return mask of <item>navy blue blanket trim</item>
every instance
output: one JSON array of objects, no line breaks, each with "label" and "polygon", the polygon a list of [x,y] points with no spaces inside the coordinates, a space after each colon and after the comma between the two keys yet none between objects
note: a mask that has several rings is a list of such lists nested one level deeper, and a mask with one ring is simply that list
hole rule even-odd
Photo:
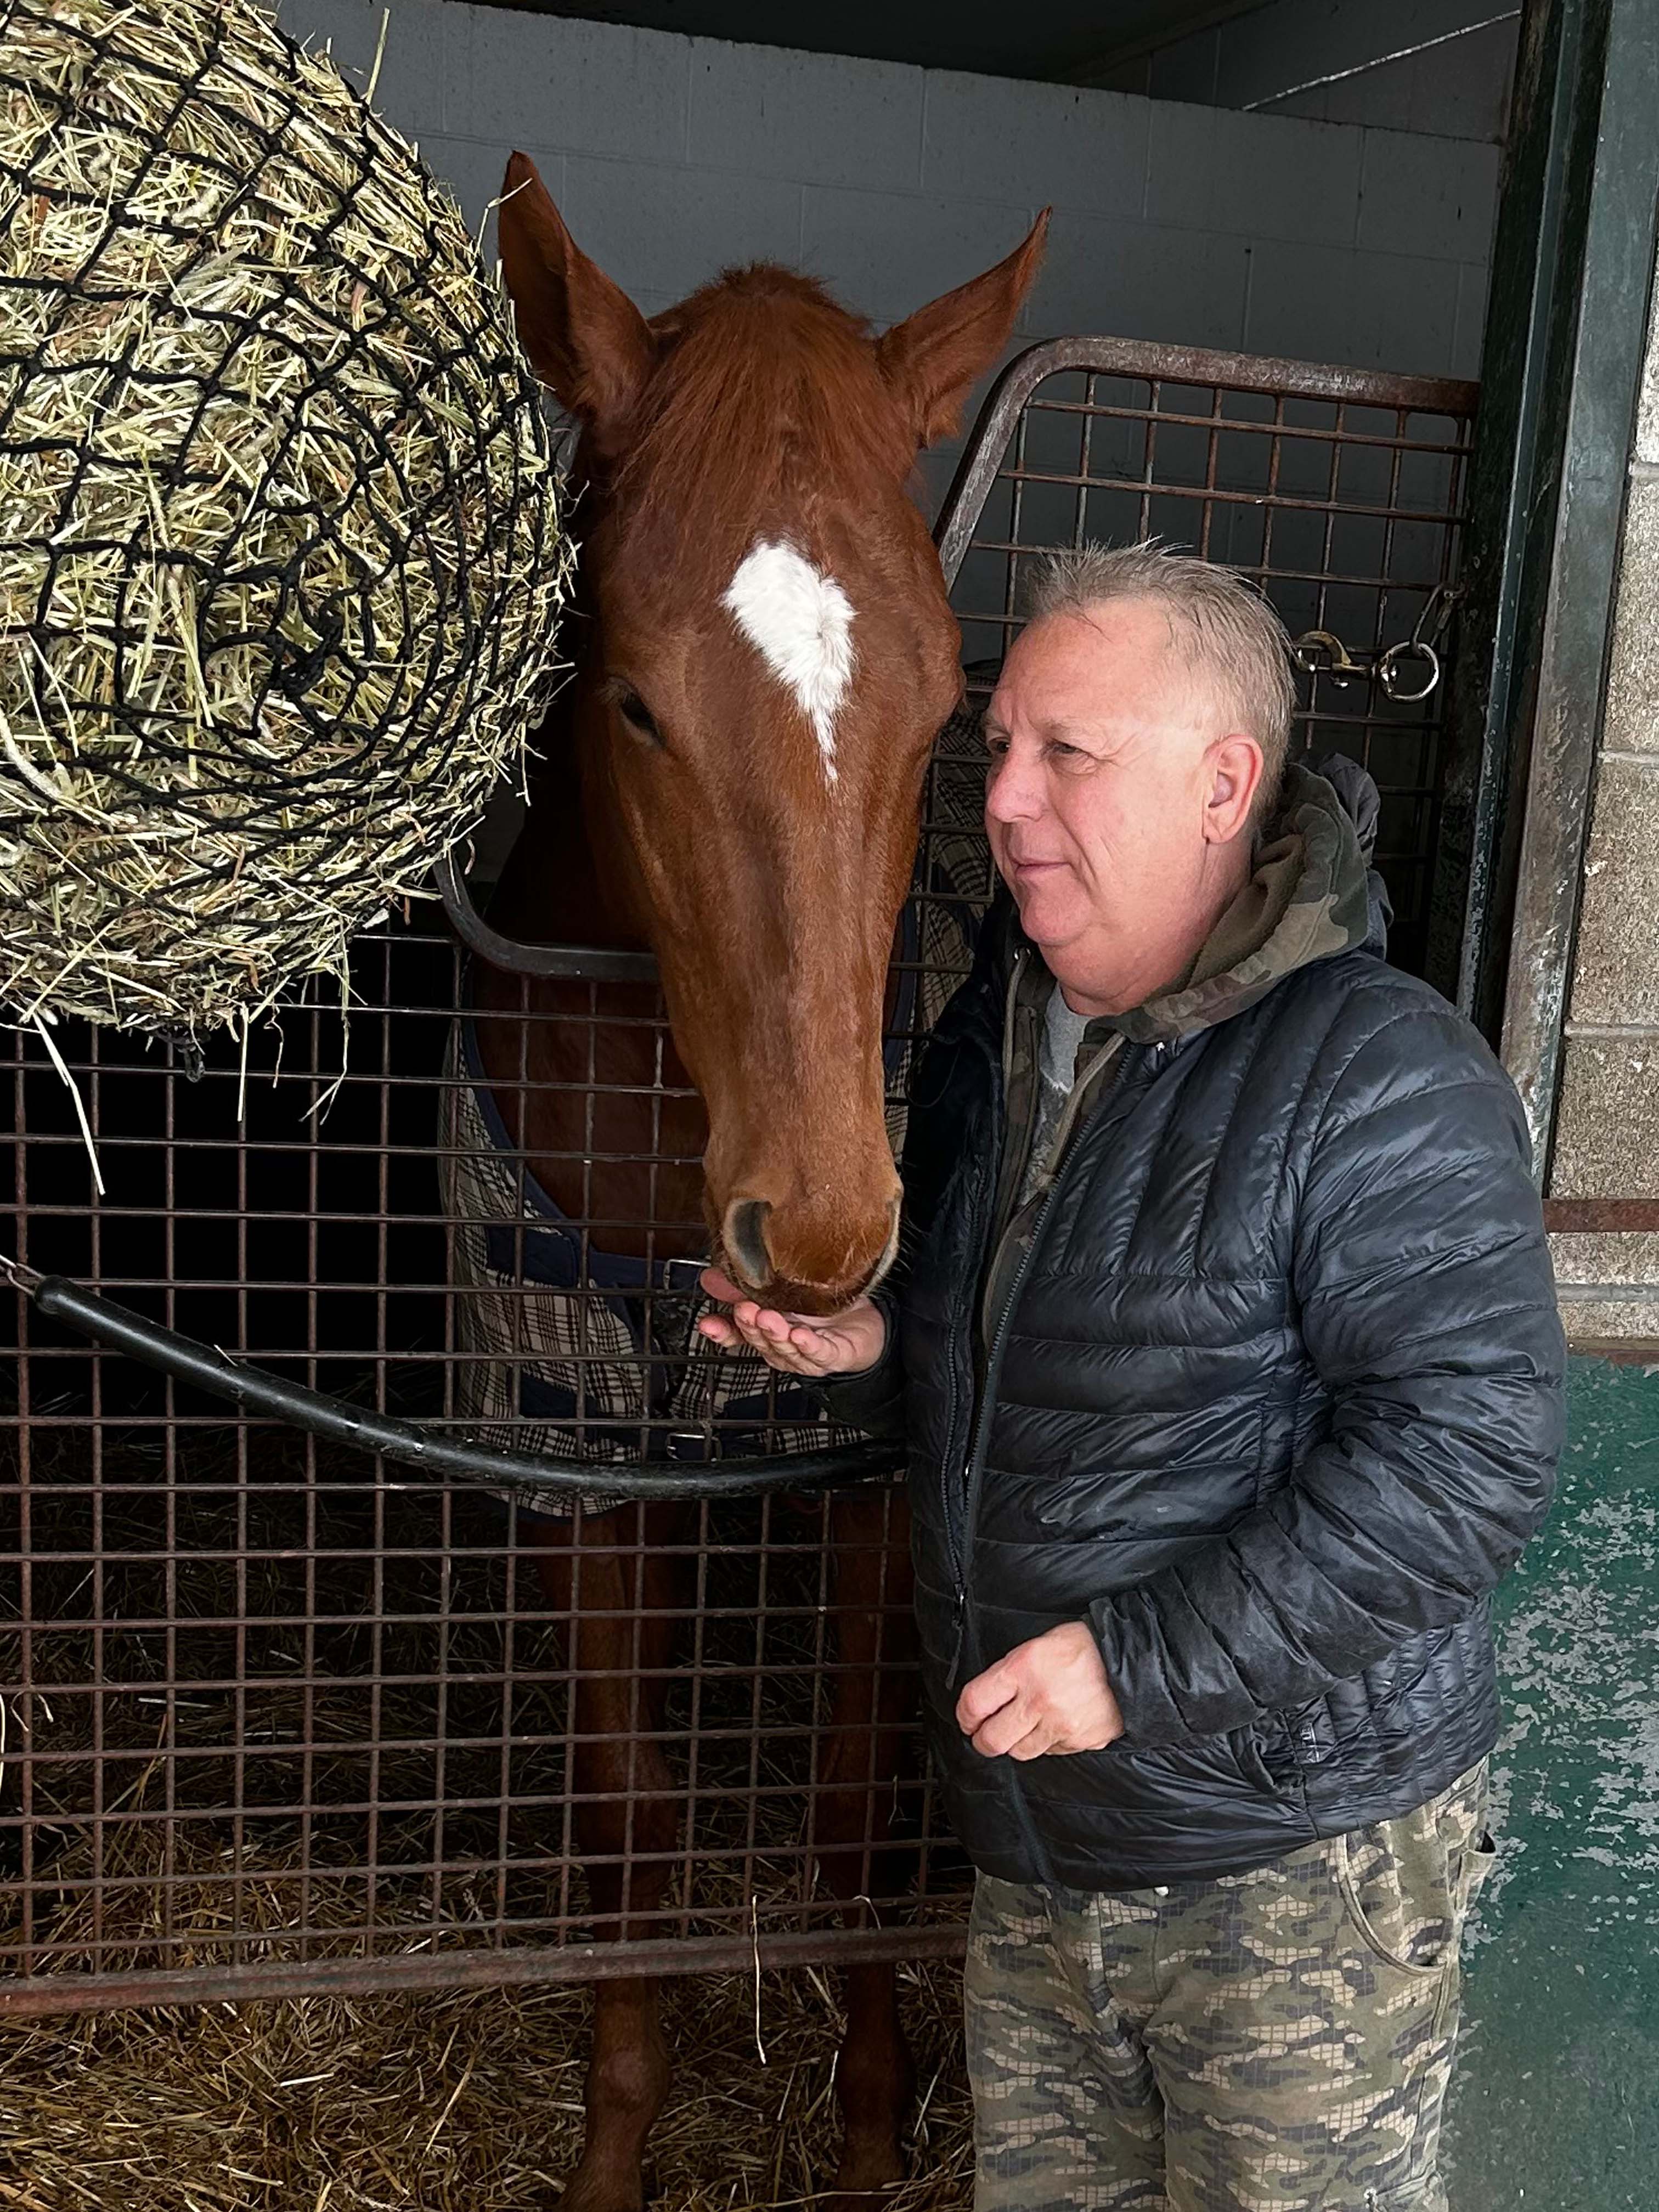
[{"label": "navy blue blanket trim", "polygon": [[[815,1395],[805,1389],[787,1386],[780,1376],[775,1399],[764,1392],[730,1399],[719,1409],[720,1425],[710,1452],[708,1439],[698,1433],[682,1433],[669,1439],[669,1456],[693,1464],[758,1455],[770,1448],[770,1430],[776,1425],[811,1425],[823,1419],[823,1407]],[[736,1425],[746,1420],[753,1425],[745,1428]]]},{"label": "navy blue blanket trim", "polygon": [[[764,1392],[731,1399],[720,1409],[720,1428],[710,1452],[709,1439],[699,1433],[685,1431],[669,1436],[665,1445],[667,1457],[694,1465],[758,1455],[769,1447],[771,1430],[778,1424],[812,1425],[821,1419],[822,1409],[815,1395],[805,1389],[780,1383],[774,1402]],[[546,1423],[575,1425],[580,1411],[575,1390],[525,1371],[520,1376],[520,1412],[523,1417]],[[642,1426],[639,1419],[596,1419],[589,1415],[583,1430],[591,1442],[612,1434],[635,1446]]]},{"label": "navy blue blanket trim", "polygon": [[[582,1267],[584,1232],[565,1215],[521,1158],[514,1158],[515,1177],[521,1173],[524,1202],[547,1226],[519,1221],[492,1223],[485,1229],[488,1266],[497,1274],[572,1291],[587,1285],[604,1291],[637,1291],[665,1289],[680,1264],[672,1261],[648,1262],[637,1257],[604,1253],[587,1237],[586,1270]],[[485,1077],[477,1046],[474,1018],[467,1012],[460,1022],[463,1060],[481,1118],[494,1149],[511,1158],[517,1152]],[[614,1299],[617,1312],[637,1331],[639,1315]]]}]

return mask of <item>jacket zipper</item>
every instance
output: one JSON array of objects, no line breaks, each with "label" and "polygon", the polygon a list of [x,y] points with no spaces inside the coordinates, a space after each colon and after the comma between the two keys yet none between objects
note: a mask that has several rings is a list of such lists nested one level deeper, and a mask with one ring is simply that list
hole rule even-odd
[{"label": "jacket zipper", "polygon": [[[975,1487],[981,1475],[996,1382],[1006,1346],[1007,1324],[1060,1187],[1060,1160],[1056,1155],[1050,1168],[1048,1186],[1032,1224],[1030,1234],[995,1322],[975,1418],[970,1433],[970,1448],[963,1468],[962,1486],[964,1508],[963,1536],[971,1532]],[[965,1608],[965,1571],[963,1554],[952,1540],[952,1551],[958,1574],[958,1609]],[[1123,1079],[1124,1059],[1121,1056],[1115,1079],[1096,1102],[1097,1109],[1115,1093]],[[1076,1126],[1074,1118],[1068,1127],[1064,1122],[1056,1136],[1056,1147],[1064,1147]]]},{"label": "jacket zipper", "polygon": [[[963,1544],[957,1542],[949,1495],[944,1499],[946,1540],[956,1581],[951,1680],[954,1685],[965,1637],[967,1603],[965,1546],[970,1537],[997,1381],[1006,1346],[1007,1325],[1060,1187],[1061,1157],[1081,1115],[1069,1113],[1062,1120],[1048,1170],[1049,1182],[996,1322],[962,1477]],[[1049,1858],[1031,1819],[1018,1777],[1011,1771],[1004,1774],[1011,1802],[1034,1864],[1047,1880]],[[1127,1046],[1120,1046],[1112,1082],[1095,1102],[1097,1109],[1121,1086],[1127,1057]]]},{"label": "jacket zipper", "polygon": [[[1041,1207],[998,1322],[996,1335],[988,1359],[981,1400],[971,1431],[969,1453],[962,1472],[963,1550],[951,1539],[957,1583],[951,1673],[951,1686],[956,1686],[966,1633],[968,1595],[965,1548],[970,1539],[995,1382],[999,1373],[1006,1327],[1038,1240],[1038,1235],[1054,1197],[1055,1182]],[[1034,1870],[1041,1881],[1052,1881],[1048,1854],[1036,1829],[1018,1779],[1006,1756],[1000,1762],[1002,1780]],[[947,1503],[947,1528],[951,1526]]]},{"label": "jacket zipper", "polygon": [[[952,1672],[959,1658],[963,1617],[963,1595],[965,1578],[962,1559],[958,1551],[948,1492],[949,1476],[946,1473],[944,1486],[947,1493],[942,1498],[944,1529],[956,1588],[953,1621],[955,1647],[952,1656]],[[948,1471],[954,1459],[959,1398],[959,1378],[954,1345],[949,1360],[945,1454],[942,1463]],[[977,1210],[984,1180],[976,1176],[972,1192],[972,1202]]]},{"label": "jacket zipper", "polygon": [[[941,1498],[943,1523],[954,1584],[952,1675],[959,1661],[965,1620],[965,1560],[957,1541],[949,1472],[954,1462],[959,1393],[958,1365],[953,1352],[950,1362],[945,1447],[942,1462]],[[1011,1072],[1014,1024],[1019,981],[1028,955],[1025,947],[1016,952],[1006,991],[1000,1062],[1000,1087],[993,1130],[992,1159],[1000,1162],[1006,1127],[1007,1092]],[[980,1176],[974,1185],[973,1201],[976,1209],[988,1179]],[[988,1180],[994,1210],[1000,1175],[994,1170]],[[969,1368],[973,1366],[970,1331]]]},{"label": "jacket zipper", "polygon": [[[959,1387],[958,1365],[953,1353],[950,1362],[945,1454],[941,1464],[942,1519],[953,1580],[953,1622],[952,1678],[959,1661],[965,1623],[965,1559],[957,1541],[950,1471],[955,1461]],[[991,1159],[999,1164],[1006,1136],[1007,1094],[1010,1083],[1018,989],[1022,973],[1030,954],[1023,946],[1015,954],[1006,992],[1001,1043],[1000,1084],[992,1133]],[[994,1237],[996,1200],[1000,1182],[1000,1166],[988,1177],[977,1177],[972,1194],[975,1209],[988,1183],[992,1203],[991,1235]],[[970,1391],[975,1363],[970,1331],[968,1362],[970,1372]],[[968,1442],[972,1442],[972,1420]]]}]

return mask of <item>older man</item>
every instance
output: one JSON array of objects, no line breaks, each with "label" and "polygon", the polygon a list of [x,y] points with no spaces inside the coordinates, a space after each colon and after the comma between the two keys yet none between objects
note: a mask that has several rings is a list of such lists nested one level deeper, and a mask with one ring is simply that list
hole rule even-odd
[{"label": "older man", "polygon": [[908,1431],[925,1692],[955,1826],[979,1869],[965,1998],[982,2212],[1119,2206],[1193,2212],[1438,2212],[1437,2148],[1458,2009],[1458,1942],[1486,1859],[1486,1764],[1499,1718],[1487,1601],[1546,1509],[1561,1439],[1563,1346],[1522,1117],[1509,1083],[1478,1036],[1430,989],[1384,964],[1385,894],[1369,866],[1376,793],[1349,763],[1285,764],[1293,697],[1282,629],[1243,579],[1196,560],[1139,546],[1054,560],[986,715],[988,834],[1014,907],[993,912],[975,973],[941,1020],[915,1084],[901,1266],[892,1285],[826,1324],[765,1312],[711,1278],[732,1310],[706,1333],[819,1378],[849,1419]]}]

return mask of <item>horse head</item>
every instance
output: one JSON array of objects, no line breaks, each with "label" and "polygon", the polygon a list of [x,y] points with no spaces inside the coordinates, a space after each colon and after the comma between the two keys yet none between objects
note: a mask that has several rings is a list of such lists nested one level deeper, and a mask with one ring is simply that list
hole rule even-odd
[{"label": "horse head", "polygon": [[834,1310],[877,1279],[894,1249],[899,1188],[884,1126],[881,1041],[885,972],[913,863],[929,747],[960,697],[959,638],[930,537],[908,489],[917,450],[953,429],[969,390],[1004,346],[1038,264],[1047,216],[1007,259],[878,337],[811,281],[773,265],[734,270],[649,320],[574,243],[527,157],[513,155],[499,213],[501,256],[522,341],[535,369],[576,422],[583,625],[570,709],[588,841],[607,894],[657,957],[675,1044],[708,1114],[704,1205],[716,1252],[733,1278],[768,1301],[810,1314]]}]

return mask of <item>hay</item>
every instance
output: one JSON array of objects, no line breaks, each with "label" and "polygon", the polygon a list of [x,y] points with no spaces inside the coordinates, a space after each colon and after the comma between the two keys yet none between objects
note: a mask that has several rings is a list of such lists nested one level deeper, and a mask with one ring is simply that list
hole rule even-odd
[{"label": "hay", "polygon": [[[334,1998],[0,2027],[0,2205],[9,2212],[78,2212],[117,2205],[130,2212],[545,2212],[579,2151],[590,1996],[580,1988],[513,1989],[483,1995]],[[761,2017],[770,2063],[762,2067],[754,2045],[753,1985],[744,1976],[684,1979],[664,1984],[665,2021],[677,2055],[676,2082],[651,2141],[650,2202],[669,2212],[748,2212],[808,2204],[833,2179],[839,2134],[832,2072],[842,2023],[833,1976],[809,1970],[763,1977]],[[917,2061],[920,2091],[909,2148],[911,2179],[883,2201],[889,2212],[966,2212],[971,2202],[970,2116],[959,2037],[960,1972],[931,1965],[899,1969],[904,2015]]]},{"label": "hay", "polygon": [[415,155],[321,57],[303,53],[240,0],[0,0],[0,997],[25,1019],[60,1014],[172,1033],[248,1020],[310,975],[344,975],[347,939],[422,886],[433,860],[465,833],[521,749],[541,697],[568,572],[547,427],[503,297],[485,276],[459,214]]}]

